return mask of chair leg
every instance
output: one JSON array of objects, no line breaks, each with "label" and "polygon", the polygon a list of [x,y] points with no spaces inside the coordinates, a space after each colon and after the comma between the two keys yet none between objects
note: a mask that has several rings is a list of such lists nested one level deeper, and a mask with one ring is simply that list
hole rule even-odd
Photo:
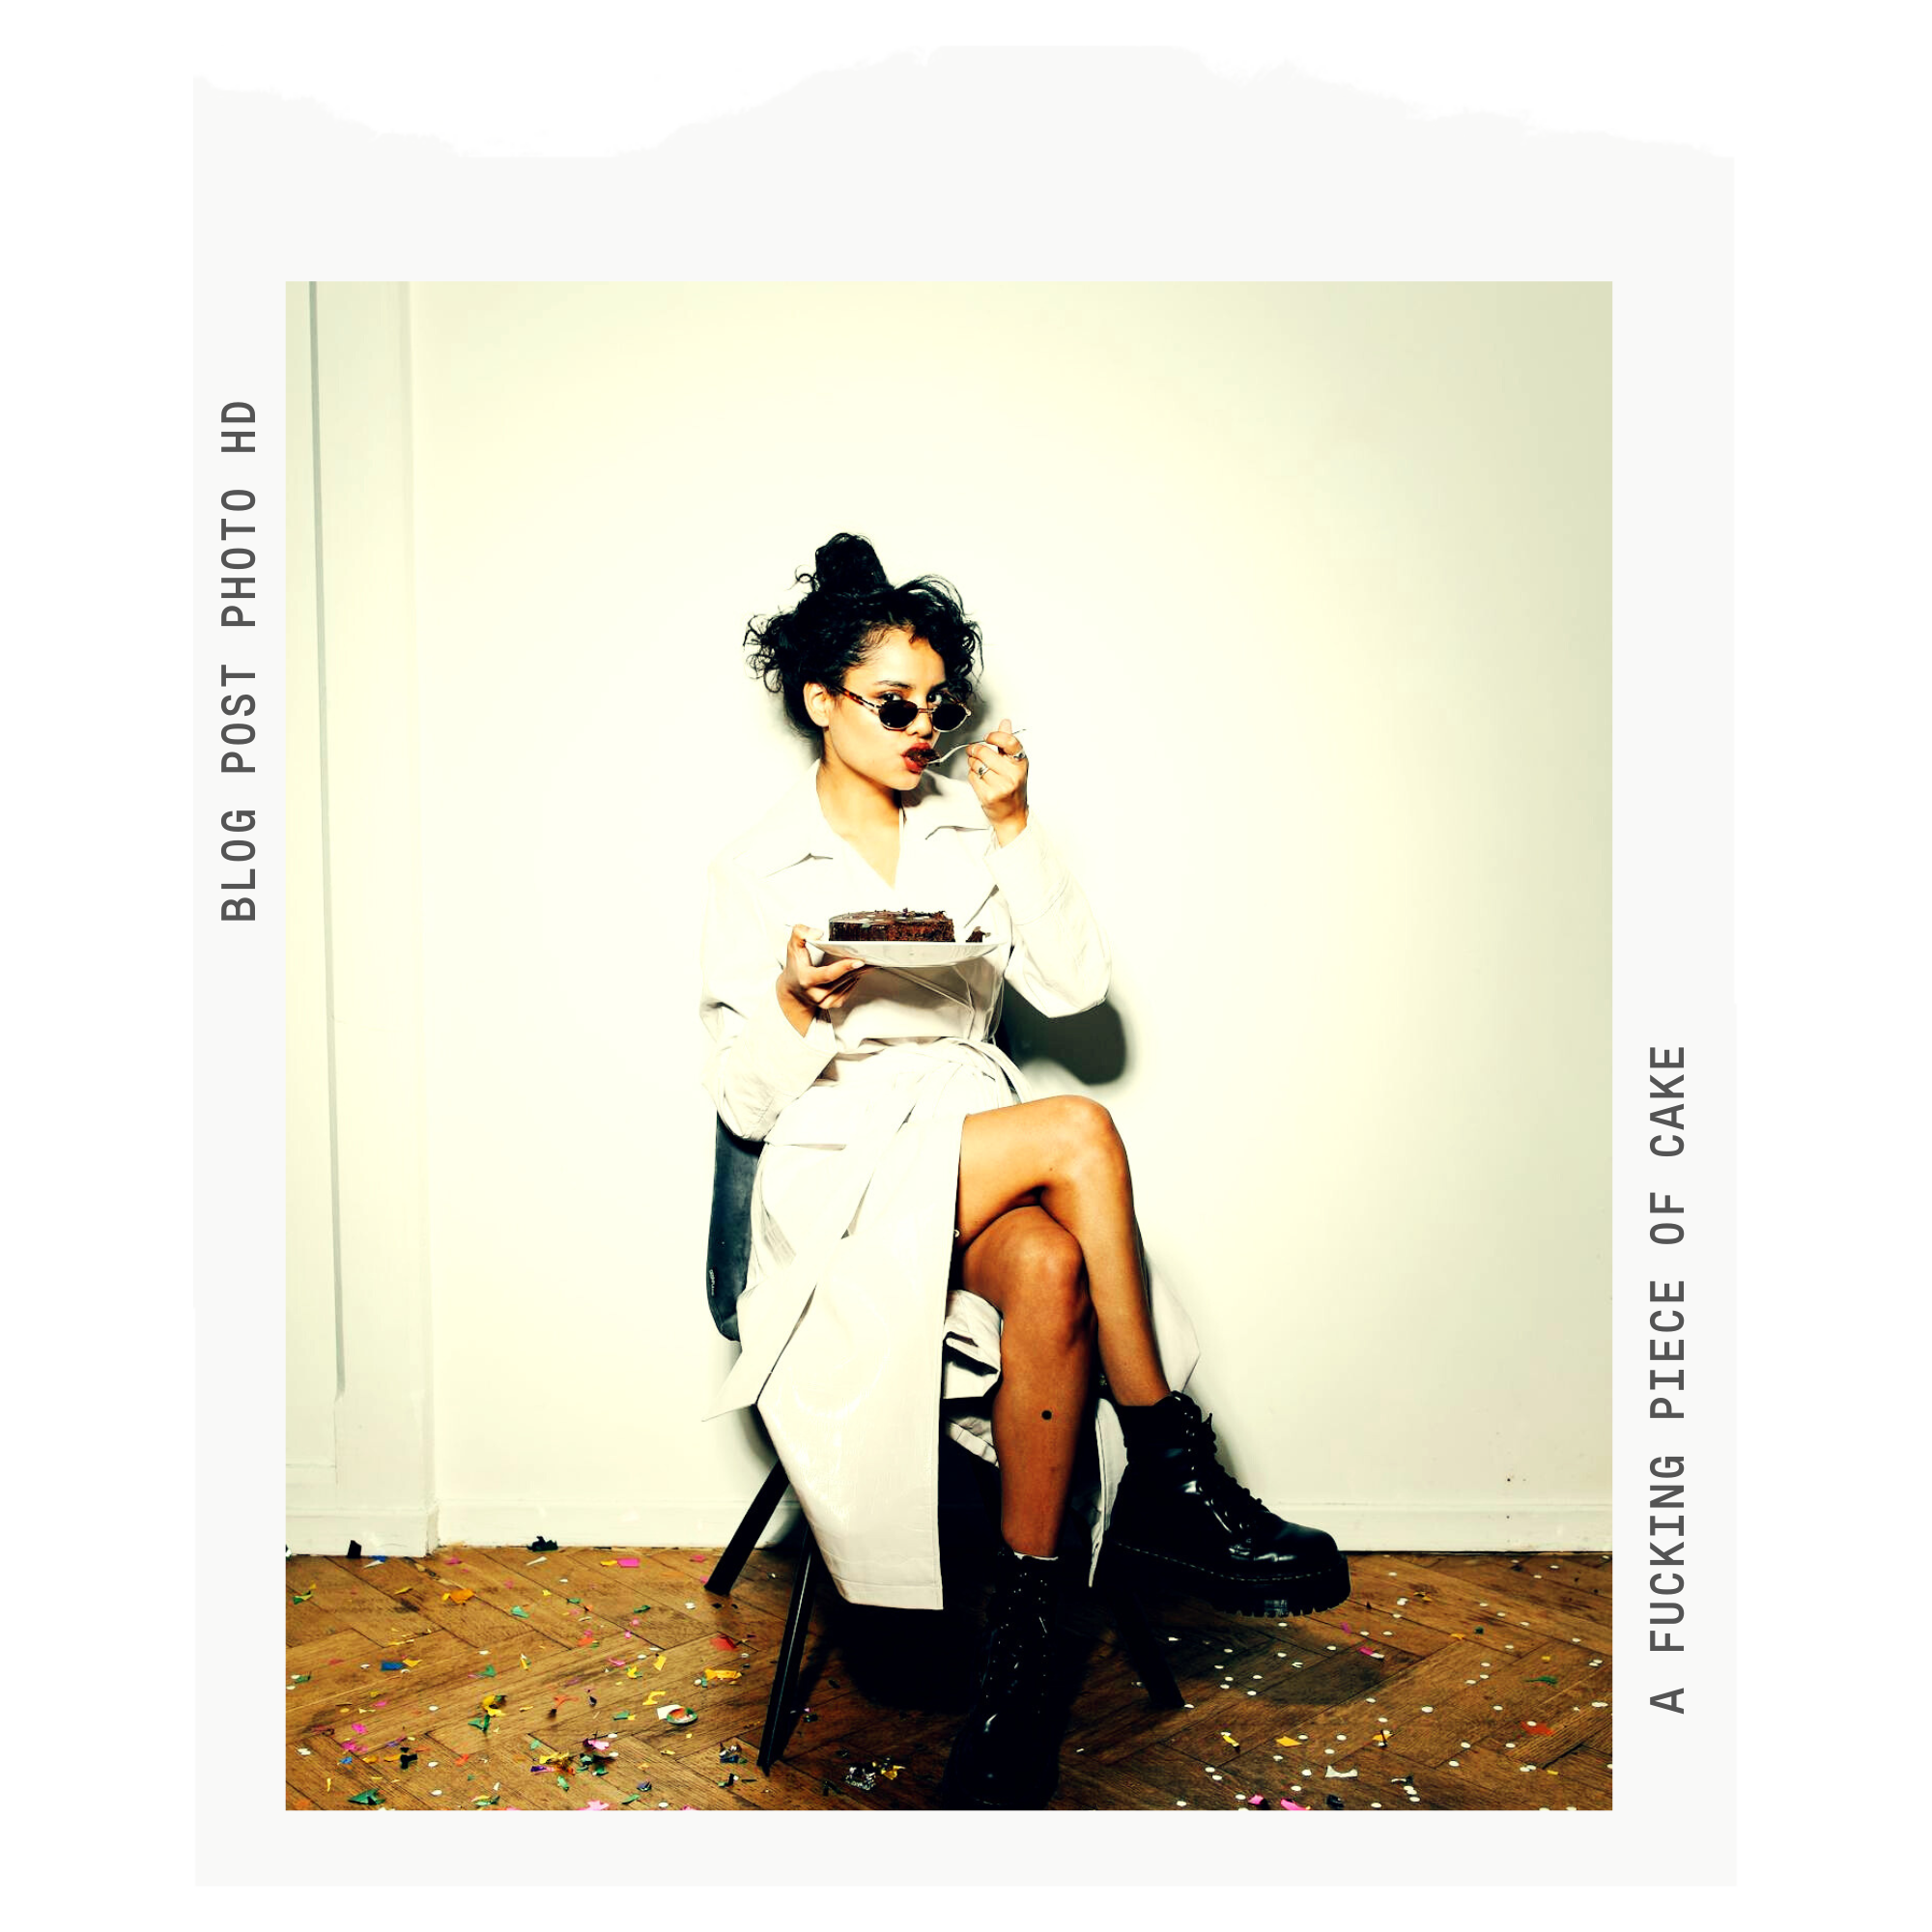
[{"label": "chair leg", "polygon": [[760,1770],[766,1772],[782,1753],[797,1714],[792,1707],[809,1624],[811,1599],[821,1560],[808,1524],[804,1531],[797,1571],[780,1649],[774,1664],[774,1677],[757,1760]]},{"label": "chair leg", "polygon": [[765,1530],[789,1482],[781,1461],[776,1462],[708,1578],[704,1579],[704,1587],[715,1594],[729,1594],[760,1534]]},{"label": "chair leg", "polygon": [[1103,1558],[1099,1585],[1130,1662],[1140,1670],[1142,1682],[1155,1709],[1179,1709],[1185,1704],[1165,1654],[1161,1639],[1149,1621],[1132,1586],[1119,1568]]}]

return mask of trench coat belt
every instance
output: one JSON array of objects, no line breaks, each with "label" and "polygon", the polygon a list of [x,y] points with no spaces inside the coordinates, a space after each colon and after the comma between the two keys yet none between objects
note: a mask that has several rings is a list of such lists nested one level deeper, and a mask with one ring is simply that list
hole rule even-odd
[{"label": "trench coat belt", "polygon": [[827,1178],[824,1209],[786,1265],[753,1291],[760,1307],[757,1344],[745,1346],[703,1420],[754,1406],[858,1210],[873,1176],[893,1139],[923,1095],[950,1081],[962,1064],[994,1062],[1020,1099],[1027,1096],[1026,1085],[1015,1064],[993,1041],[948,1037],[917,1043],[921,1059],[930,1062],[923,1075],[900,1082],[880,1101],[877,1120],[868,1122],[865,1133],[847,1146]]}]

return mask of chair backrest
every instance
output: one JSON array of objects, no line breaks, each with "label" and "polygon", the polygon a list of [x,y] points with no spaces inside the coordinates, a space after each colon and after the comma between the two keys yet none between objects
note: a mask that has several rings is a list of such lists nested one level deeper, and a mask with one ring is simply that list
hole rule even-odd
[{"label": "chair backrest", "polygon": [[743,1138],[728,1129],[722,1118],[717,1119],[706,1283],[711,1319],[721,1334],[733,1341],[739,1340],[736,1305],[746,1284],[751,1247],[751,1203],[762,1143]]}]

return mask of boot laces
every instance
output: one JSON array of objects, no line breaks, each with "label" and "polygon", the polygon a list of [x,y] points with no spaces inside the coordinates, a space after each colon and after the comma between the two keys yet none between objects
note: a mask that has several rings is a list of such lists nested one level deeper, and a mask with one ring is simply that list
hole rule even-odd
[{"label": "boot laces", "polygon": [[1210,1415],[1187,1429],[1187,1447],[1191,1451],[1189,1476],[1229,1522],[1245,1533],[1271,1534],[1278,1520],[1272,1511],[1227,1471],[1218,1462]]},{"label": "boot laces", "polygon": [[1035,1705],[1043,1697],[1048,1680],[1048,1637],[1042,1634],[1040,1619],[1033,1613],[1009,1610],[1006,1615],[995,1614],[986,1635],[980,1676],[980,1694],[1016,1695]]},{"label": "boot laces", "polygon": [[989,1624],[994,1628],[1004,1630],[1033,1630],[1049,1622],[1051,1579],[1043,1576],[1038,1577],[1022,1577],[994,1596],[988,1611]]}]

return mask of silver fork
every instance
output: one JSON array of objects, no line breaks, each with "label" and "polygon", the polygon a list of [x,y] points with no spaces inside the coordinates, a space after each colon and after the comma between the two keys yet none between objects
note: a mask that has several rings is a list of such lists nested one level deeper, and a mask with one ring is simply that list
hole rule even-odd
[{"label": "silver fork", "polygon": [[[949,752],[941,753],[926,762],[927,770],[969,749],[974,742],[985,742],[983,736],[978,740],[968,740]],[[1014,726],[1009,735],[1022,736],[1027,727],[1023,726]]]}]

